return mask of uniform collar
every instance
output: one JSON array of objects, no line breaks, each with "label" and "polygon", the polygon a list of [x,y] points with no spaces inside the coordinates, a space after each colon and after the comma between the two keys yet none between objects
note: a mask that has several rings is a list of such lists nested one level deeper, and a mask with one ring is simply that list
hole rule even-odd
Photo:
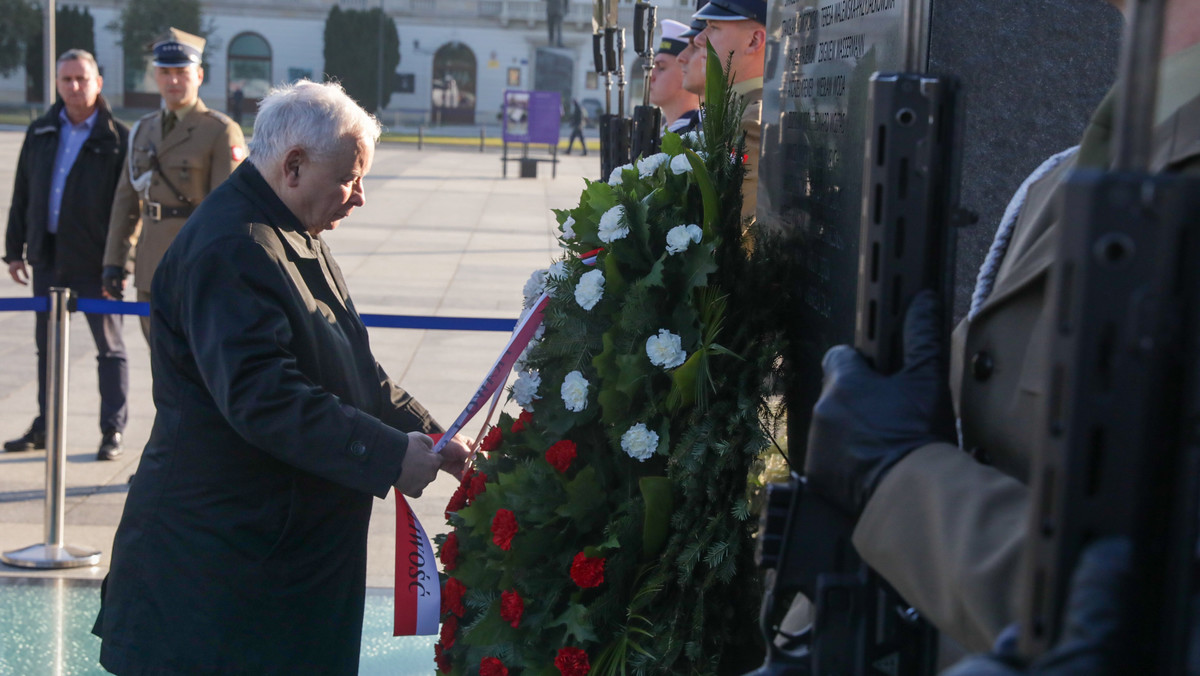
[{"label": "uniform collar", "polygon": [[1200,42],[1166,59],[1161,67],[1155,120],[1157,125],[1161,124],[1190,101],[1200,96]]},{"label": "uniform collar", "polygon": [[764,78],[761,76],[752,78],[733,84],[731,88],[734,93],[744,97],[753,91],[762,89]]}]

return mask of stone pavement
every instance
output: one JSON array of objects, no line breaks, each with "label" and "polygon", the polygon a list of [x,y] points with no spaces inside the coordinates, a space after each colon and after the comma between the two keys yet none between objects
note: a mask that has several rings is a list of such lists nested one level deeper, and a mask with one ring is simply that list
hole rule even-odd
[{"label": "stone pavement", "polygon": [[[522,287],[532,270],[547,266],[558,250],[554,236],[556,222],[550,209],[574,206],[583,187],[582,177],[594,177],[599,171],[598,153],[561,157],[557,179],[550,179],[549,165],[541,165],[537,179],[516,179],[516,166],[501,180],[499,153],[386,145],[380,147],[365,185],[367,204],[326,238],[343,271],[360,313],[516,318],[520,311]],[[116,462],[97,462],[94,455],[100,439],[94,345],[81,315],[74,315],[70,335],[66,468],[67,495],[65,543],[92,546],[104,552],[100,567],[48,572],[0,566],[0,576],[36,576],[103,577],[126,494],[128,478],[136,469],[154,417],[148,352],[135,318],[125,318],[125,336],[130,366],[130,420],[126,430],[126,454]],[[507,334],[371,328],[372,351],[390,375],[428,407],[443,425],[449,425],[461,410],[507,341]],[[45,452],[0,454],[0,551],[8,551],[44,541]],[[0,313],[0,439],[21,435],[37,412],[32,313]],[[368,586],[392,587],[395,498],[376,502],[370,529]],[[412,504],[430,535],[445,531],[442,513],[456,483],[445,474]],[[0,205],[10,205],[13,174],[23,135],[0,130]],[[0,297],[24,297],[29,290],[0,278]],[[477,434],[479,422],[473,422],[466,432]]]}]

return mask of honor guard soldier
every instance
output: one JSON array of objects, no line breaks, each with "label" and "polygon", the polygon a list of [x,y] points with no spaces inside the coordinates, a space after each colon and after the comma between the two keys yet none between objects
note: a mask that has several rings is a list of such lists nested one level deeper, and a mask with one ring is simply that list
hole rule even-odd
[{"label": "honor guard soldier", "polygon": [[[222,183],[246,156],[246,146],[241,128],[230,117],[208,108],[197,94],[205,74],[201,65],[205,39],[171,27],[164,38],[153,45],[155,79],[164,103],[162,109],[138,119],[131,132],[126,164],[114,198],[104,259],[103,281],[106,294],[117,299],[122,298],[128,273],[132,270],[139,303],[150,301],[151,282],[158,262],[192,212],[209,192]],[[149,340],[149,318],[141,317],[142,330]]]},{"label": "honor guard soldier", "polygon": [[696,128],[699,122],[699,97],[683,88],[683,72],[677,56],[688,46],[688,39],[681,36],[689,29],[687,25],[669,19],[662,22],[662,38],[654,56],[650,82],[650,102],[661,109],[665,130],[681,134]]}]

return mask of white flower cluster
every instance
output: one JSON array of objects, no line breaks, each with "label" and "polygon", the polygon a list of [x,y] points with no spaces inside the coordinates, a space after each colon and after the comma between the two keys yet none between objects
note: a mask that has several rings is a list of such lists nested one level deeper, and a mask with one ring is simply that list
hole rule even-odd
[{"label": "white flower cluster", "polygon": [[595,269],[583,274],[575,290],[575,298],[578,304],[585,310],[591,310],[603,296],[605,279],[601,270]]},{"label": "white flower cluster", "polygon": [[601,217],[598,228],[598,238],[606,244],[626,237],[631,230],[625,220],[625,208],[621,205],[617,205],[606,211]]},{"label": "white flower cluster", "polygon": [[638,160],[636,166],[640,178],[647,178],[653,175],[669,158],[668,154],[660,152]]},{"label": "white flower cluster", "polygon": [[539,343],[545,332],[545,324],[540,324],[529,343],[515,361],[513,369],[519,373],[527,370],[529,357],[534,349]]},{"label": "white flower cluster", "polygon": [[687,225],[680,225],[669,230],[666,236],[666,250],[670,256],[684,251],[689,247],[691,243],[699,243],[703,235],[703,230],[697,224],[691,224]]},{"label": "white flower cluster", "polygon": [[613,169],[607,181],[609,185],[614,186],[620,185],[623,180],[623,171],[627,169],[633,169],[635,165],[629,164],[624,164]]},{"label": "white flower cluster", "polygon": [[524,308],[528,308],[532,306],[541,295],[545,289],[547,270],[538,270],[533,272],[523,287],[524,302],[523,304]]},{"label": "white flower cluster", "polygon": [[660,329],[657,334],[649,337],[646,342],[646,352],[652,364],[667,369],[678,367],[684,363],[687,356],[686,352],[682,349],[680,336],[672,333],[666,329]]},{"label": "white flower cluster", "polygon": [[549,278],[556,280],[561,280],[567,277],[568,273],[565,261],[560,260],[553,263],[547,271]]},{"label": "white flower cluster", "polygon": [[542,398],[537,393],[540,386],[540,374],[530,371],[523,371],[518,374],[518,378],[512,387],[512,391],[513,397],[517,404],[527,411],[534,411],[532,401]]},{"label": "white flower cluster", "polygon": [[702,130],[693,130],[683,135],[682,139],[689,147],[694,149],[702,146],[704,142],[704,135]]},{"label": "white flower cluster", "polygon": [[567,241],[572,240],[577,236],[574,230],[574,226],[576,222],[574,218],[569,215],[566,220],[562,224],[562,239]]},{"label": "white flower cluster", "polygon": [[587,406],[587,399],[589,384],[580,371],[576,370],[566,375],[560,389],[560,393],[566,409],[573,412],[582,412]]},{"label": "white flower cluster", "polygon": [[621,446],[623,451],[631,457],[642,462],[654,455],[658,446],[659,436],[656,432],[649,430],[644,423],[638,423],[627,430],[621,437]]},{"label": "white flower cluster", "polygon": [[672,173],[676,175],[680,175],[692,171],[692,166],[687,155],[684,152],[672,158],[669,166]]}]

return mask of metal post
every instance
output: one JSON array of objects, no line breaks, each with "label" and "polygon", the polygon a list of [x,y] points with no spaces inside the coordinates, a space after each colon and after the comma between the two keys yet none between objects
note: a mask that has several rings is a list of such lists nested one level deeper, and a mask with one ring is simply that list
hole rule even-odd
[{"label": "metal post", "polygon": [[47,0],[45,9],[44,24],[44,52],[43,57],[44,71],[43,75],[44,101],[47,110],[55,104],[56,96],[56,0]]},{"label": "metal post", "polygon": [[423,146],[423,126],[419,125],[418,128],[418,150],[421,150]]},{"label": "metal post", "polygon": [[480,144],[479,149],[480,153],[484,153],[485,141],[485,129],[482,125],[480,128]]},{"label": "metal post", "polygon": [[47,339],[47,393],[46,430],[47,435],[46,490],[44,519],[45,531],[44,543],[3,553],[0,560],[12,566],[31,568],[50,569],[92,566],[99,564],[101,552],[91,547],[64,545],[65,499],[65,429],[68,379],[67,358],[69,351],[69,311],[70,289],[54,287],[49,291]]}]

